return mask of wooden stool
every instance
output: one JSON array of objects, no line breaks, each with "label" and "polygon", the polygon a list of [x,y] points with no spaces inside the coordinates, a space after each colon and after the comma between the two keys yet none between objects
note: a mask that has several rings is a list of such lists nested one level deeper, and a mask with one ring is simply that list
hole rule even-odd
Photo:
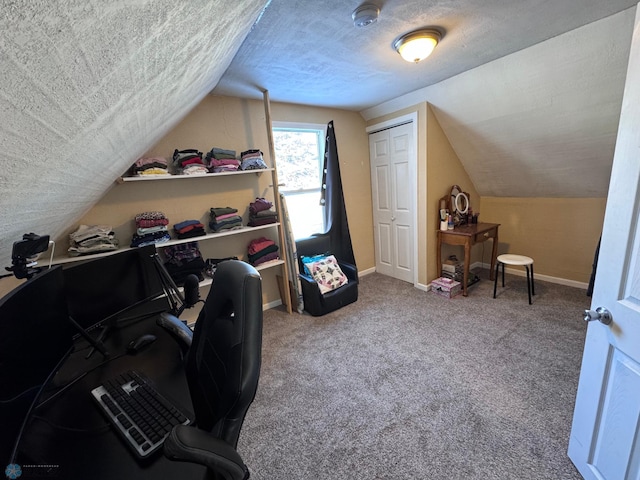
[{"label": "wooden stool", "polygon": [[497,257],[496,268],[494,283],[494,289],[493,298],[496,298],[497,281],[499,268],[502,264],[502,287],[506,286],[505,285],[504,272],[505,268],[505,264],[511,265],[522,266],[526,267],[527,285],[529,304],[532,304],[532,295],[535,295],[534,284],[533,263],[533,259],[527,256],[511,254],[502,254]]}]

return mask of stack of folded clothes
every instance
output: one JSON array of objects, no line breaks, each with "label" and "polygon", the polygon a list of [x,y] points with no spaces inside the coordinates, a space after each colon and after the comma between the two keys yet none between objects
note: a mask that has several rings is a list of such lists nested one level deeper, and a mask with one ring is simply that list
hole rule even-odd
[{"label": "stack of folded clothes", "polygon": [[139,247],[152,244],[163,243],[171,239],[167,226],[169,222],[164,213],[157,211],[141,212],[135,216],[135,223],[137,229],[132,238],[131,247]]},{"label": "stack of folded clothes", "polygon": [[256,149],[253,149],[241,152],[241,162],[240,169],[245,170],[266,169],[268,168],[266,164],[263,159],[263,155],[261,151]]},{"label": "stack of folded clothes", "polygon": [[251,241],[248,247],[248,257],[249,261],[252,265],[257,266],[267,262],[279,259],[278,251],[278,247],[275,242],[264,237],[260,237]]},{"label": "stack of folded clothes", "polygon": [[224,230],[237,229],[242,227],[242,218],[237,214],[238,210],[230,207],[215,207],[210,209],[210,218],[209,227],[214,232],[219,232]]},{"label": "stack of folded clothes", "polygon": [[198,246],[198,242],[195,241],[169,246],[163,249],[166,260],[164,265],[167,271],[177,285],[182,286],[187,276],[194,273],[200,280],[204,280],[203,271],[205,268],[205,264]]},{"label": "stack of folded clothes", "polygon": [[118,248],[118,242],[110,225],[80,225],[77,230],[69,235],[70,239],[70,245],[68,252],[71,257],[115,250]]},{"label": "stack of folded clothes", "polygon": [[177,238],[182,239],[195,237],[205,235],[204,224],[197,220],[186,220],[176,224],[173,227],[176,234]]},{"label": "stack of folded clothes", "polygon": [[194,149],[180,150],[175,149],[173,156],[173,166],[176,174],[185,175],[192,175],[205,174],[209,172],[202,158],[202,152]]},{"label": "stack of folded clothes", "polygon": [[263,198],[256,198],[256,200],[249,205],[249,220],[248,225],[253,227],[275,223],[278,221],[277,213],[272,209],[273,203]]},{"label": "stack of folded clothes", "polygon": [[236,153],[234,150],[230,150],[214,147],[206,154],[206,163],[210,172],[217,173],[233,171],[238,171],[241,162],[236,158]]},{"label": "stack of folded clothes", "polygon": [[150,157],[148,158],[141,158],[136,161],[131,168],[131,173],[136,176],[157,175],[169,175],[168,164],[167,159],[162,157]]}]

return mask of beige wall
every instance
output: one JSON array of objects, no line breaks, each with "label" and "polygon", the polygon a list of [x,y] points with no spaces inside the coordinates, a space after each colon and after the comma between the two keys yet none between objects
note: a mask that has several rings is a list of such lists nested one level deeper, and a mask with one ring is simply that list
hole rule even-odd
[{"label": "beige wall", "polygon": [[[243,213],[245,225],[248,220],[248,203],[257,197],[274,198],[270,173],[209,178],[116,183],[104,196],[79,222],[85,224],[111,224],[121,244],[128,245],[135,228],[133,218],[136,213],[151,210],[162,210],[172,223],[195,218],[207,223],[209,208],[217,206],[231,206]],[[368,143],[364,121],[357,113],[331,109],[326,109],[271,103],[272,121],[292,121],[325,124],[334,120],[345,199],[356,261],[360,270],[374,267],[368,150]],[[205,153],[213,147],[232,149],[238,152],[251,148],[261,149],[269,165],[270,159],[264,103],[260,101],[209,95],[181,122],[144,155],[171,157],[174,150],[196,148]],[[264,235],[277,241],[275,229],[244,233],[199,243],[204,258],[216,258],[237,255],[239,242],[243,251],[253,238]],[[279,268],[263,269],[265,304],[280,298],[274,276],[280,273]],[[58,252],[64,253],[68,247],[68,234],[76,230],[77,225],[72,225],[57,241]]]},{"label": "beige wall", "polygon": [[[439,199],[448,193],[454,183],[470,194],[471,206],[483,222],[500,223],[500,252],[511,251],[532,256],[536,262],[536,273],[581,282],[587,282],[604,215],[606,199],[480,198],[429,106],[424,103],[365,122],[359,114],[347,111],[278,103],[271,104],[272,120],[324,124],[334,120],[346,204],[356,259],[360,271],[375,267],[371,202],[371,189],[367,127],[413,112],[418,116],[418,157],[417,180],[418,198],[418,282],[425,285],[436,277],[436,239]],[[258,196],[272,197],[269,175],[262,174],[256,182],[241,178],[207,179],[161,182],[143,182],[116,184],[78,223],[111,224],[123,244],[128,244],[132,234],[134,212],[156,209],[165,211],[171,220],[179,221],[188,218],[206,219],[207,208],[221,204],[247,206],[247,198]],[[171,156],[174,149],[198,148],[205,153],[214,146],[240,151],[249,148],[260,148],[268,159],[269,153],[263,101],[209,95],[172,131],[157,143],[146,155]],[[248,243],[252,238],[234,237],[209,243],[203,254],[207,256],[225,256],[234,254],[238,240]],[[55,241],[58,254],[63,254],[68,246],[68,234],[78,227],[73,225]],[[490,248],[473,250],[472,262],[482,261],[488,264]],[[279,298],[274,281],[270,282],[264,298],[269,302]],[[443,254],[458,253],[459,247],[446,247]]]},{"label": "beige wall", "polygon": [[594,255],[603,224],[606,198],[512,198],[482,197],[480,207],[482,220],[493,223],[500,223],[498,253],[517,253],[532,257],[534,261],[535,273],[582,283],[588,283],[591,272]]},{"label": "beige wall", "polygon": [[340,165],[340,170],[344,193],[350,232],[358,269],[362,271],[375,267],[373,236],[370,169],[368,139],[365,122],[358,113],[344,110],[321,108],[279,103],[272,103],[271,109],[273,121],[326,124],[333,119]]},{"label": "beige wall", "polygon": [[[425,103],[367,121],[367,126],[375,125],[411,113],[418,113],[418,149],[417,156],[418,166],[417,170],[418,212],[417,238],[418,246],[418,283],[425,285],[437,277],[436,247],[437,233],[439,226],[439,199],[449,195],[452,186],[456,184],[469,194],[471,207],[476,210],[480,199],[474,186],[460,162],[429,106]],[[462,260],[462,249],[458,247],[443,246],[443,259],[446,255],[455,254]],[[474,258],[479,254],[473,251]]]},{"label": "beige wall", "polygon": [[8,276],[6,277],[0,278],[0,298],[1,298],[15,288],[26,281],[17,279],[13,276]]},{"label": "beige wall", "polygon": [[[439,228],[439,216],[438,212],[440,200],[443,196],[449,197],[452,185],[459,185],[463,192],[469,193],[470,207],[476,213],[480,204],[480,198],[470,178],[458,158],[430,107],[428,107],[427,135],[427,159],[428,169],[427,173],[428,205],[427,231],[428,257],[428,280],[430,281],[437,277],[437,232]],[[464,252],[462,247],[456,246],[443,245],[442,252],[442,259],[454,253],[460,261],[464,259]],[[473,248],[471,258],[472,263],[480,258],[481,250]]]},{"label": "beige wall", "polygon": [[[480,222],[499,223],[499,253],[512,252],[531,256],[535,261],[535,272],[539,274],[580,283],[588,283],[595,250],[604,218],[606,198],[509,198],[481,197],[449,142],[428,104],[421,104],[368,121],[367,125],[374,125],[413,112],[418,112],[418,199],[419,282],[425,284],[437,277],[436,249],[439,199],[448,194],[452,185],[457,184],[470,195],[470,202],[474,212],[480,213]],[[490,263],[491,243],[487,242],[484,250],[481,246],[473,247],[471,262]],[[454,253],[462,260],[463,256],[462,248],[445,245],[443,249],[443,258]]]}]

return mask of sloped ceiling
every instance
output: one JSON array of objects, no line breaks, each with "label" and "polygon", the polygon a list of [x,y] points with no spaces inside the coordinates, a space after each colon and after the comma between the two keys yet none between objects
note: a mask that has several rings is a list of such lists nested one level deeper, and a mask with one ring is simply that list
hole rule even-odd
[{"label": "sloped ceiling", "polygon": [[[190,1],[182,0],[0,1],[0,266],[10,265],[12,243],[28,231],[57,237],[91,207],[126,169],[186,115],[208,92],[259,98],[261,88],[269,89],[271,100],[352,109],[368,118],[427,100],[482,195],[599,196],[606,190],[626,68],[635,0],[485,0],[452,0],[445,2],[415,0],[371,0],[382,9],[378,23],[364,31],[353,26],[350,15],[360,2],[297,0]],[[431,59],[416,65],[404,63],[390,47],[393,39],[404,32],[432,24],[443,26],[447,33]]]},{"label": "sloped ceiling", "polygon": [[240,2],[221,0],[193,1],[160,0],[128,1],[82,0],[25,1],[1,1],[0,13],[0,266],[10,266],[12,244],[27,232],[56,236],[77,219],[107,191],[115,179],[187,114],[217,83],[266,4],[267,0],[244,0]]},{"label": "sloped ceiling", "polygon": [[421,102],[429,102],[439,122],[479,193],[484,196],[519,197],[606,197],[613,157],[635,14],[632,8],[445,80],[363,111],[364,118],[371,118]]},{"label": "sloped ceiling", "polygon": [[[331,107],[360,111],[454,76],[635,6],[638,0],[337,0],[272,0],[259,23],[245,41],[215,89],[214,94],[261,98],[254,85],[269,89],[271,100],[283,102]],[[392,47],[394,41],[404,33],[430,26],[437,27],[445,32],[442,41],[428,59],[417,64],[404,62]],[[361,4],[372,4],[380,8],[377,22],[363,28],[355,28],[351,13]]]}]

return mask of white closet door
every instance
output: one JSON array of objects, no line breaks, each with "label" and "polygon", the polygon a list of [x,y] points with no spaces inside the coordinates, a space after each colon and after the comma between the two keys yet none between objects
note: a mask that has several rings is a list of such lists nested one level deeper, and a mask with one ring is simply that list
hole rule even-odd
[{"label": "white closet door", "polygon": [[376,265],[377,272],[414,283],[414,247],[415,227],[414,223],[415,201],[415,167],[413,163],[414,154],[413,127],[410,123],[369,134],[373,206]]}]

